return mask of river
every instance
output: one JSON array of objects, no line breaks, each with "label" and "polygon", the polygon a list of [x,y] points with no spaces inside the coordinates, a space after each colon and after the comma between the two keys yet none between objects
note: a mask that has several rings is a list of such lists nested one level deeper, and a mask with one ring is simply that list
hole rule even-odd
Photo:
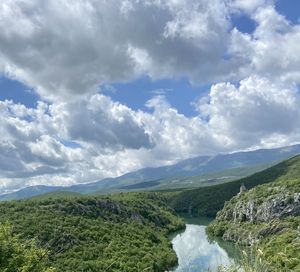
[{"label": "river", "polygon": [[182,231],[175,233],[171,236],[172,244],[178,258],[178,266],[171,271],[180,272],[205,272],[209,271],[213,272],[218,270],[218,267],[233,264],[238,257],[238,251],[233,244],[222,240],[218,240],[213,242],[209,241],[208,237],[205,230],[211,219],[204,217],[200,217],[196,218],[186,218],[186,229]]}]

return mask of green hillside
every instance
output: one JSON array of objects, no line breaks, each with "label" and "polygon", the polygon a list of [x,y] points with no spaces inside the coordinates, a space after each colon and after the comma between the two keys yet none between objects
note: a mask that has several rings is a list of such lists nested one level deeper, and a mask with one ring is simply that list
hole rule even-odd
[{"label": "green hillside", "polygon": [[35,196],[29,199],[34,200],[45,200],[66,199],[71,199],[83,197],[83,195],[79,193],[74,192],[62,191],[54,191],[56,192],[52,192],[39,195]]},{"label": "green hillside", "polygon": [[137,190],[135,191],[146,190],[155,190],[159,191],[162,190],[183,189],[187,189],[203,187],[215,185],[225,183],[245,177],[262,170],[267,168],[271,166],[271,164],[264,164],[262,165],[258,165],[251,167],[242,167],[229,169],[219,172],[200,175],[196,176],[186,177],[173,177],[162,179],[137,183],[131,185],[123,186],[119,188],[115,189],[115,191],[121,190],[128,191]]},{"label": "green hillside", "polygon": [[18,234],[23,241],[34,238],[41,249],[49,249],[49,264],[57,271],[159,271],[163,271],[177,263],[177,258],[167,237],[168,233],[183,227],[183,223],[166,204],[163,196],[153,193],[141,193],[123,194],[106,197],[71,197],[59,193],[28,200],[14,201],[0,203],[0,223],[9,222],[13,227],[14,234]]},{"label": "green hillside", "polygon": [[248,191],[240,193],[227,202],[222,210],[218,212],[216,219],[210,226],[208,230],[211,234],[223,237],[223,239],[237,242],[241,244],[254,246],[260,252],[260,256],[271,267],[269,271],[300,271],[300,157],[297,156],[265,171],[259,174],[260,180],[268,181],[268,184],[260,185]]},{"label": "green hillside", "polygon": [[300,175],[300,170],[294,164],[294,162],[299,160],[300,156],[296,156],[296,157],[280,163],[267,169],[252,175],[251,176],[227,183],[190,190],[185,190],[181,192],[169,193],[169,204],[178,212],[187,212],[196,215],[202,215],[214,217],[217,213],[217,212],[223,208],[225,202],[229,200],[233,197],[238,194],[241,184],[245,184],[246,188],[250,189],[258,185],[268,183],[283,177],[290,178],[294,176]]}]

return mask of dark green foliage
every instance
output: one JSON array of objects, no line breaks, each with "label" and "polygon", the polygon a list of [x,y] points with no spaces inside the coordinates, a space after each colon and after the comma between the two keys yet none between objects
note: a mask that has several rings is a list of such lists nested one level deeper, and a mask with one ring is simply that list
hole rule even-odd
[{"label": "dark green foliage", "polygon": [[40,245],[50,251],[50,257],[51,265],[59,271],[162,271],[176,264],[177,258],[167,237],[168,233],[184,226],[183,222],[173,214],[172,210],[166,206],[164,196],[152,193],[137,193],[133,194],[122,194],[109,197],[68,197],[46,198],[0,203],[0,221],[4,222],[8,220],[13,224],[15,232],[25,239],[35,238]]},{"label": "dark green foliage", "polygon": [[212,216],[214,217],[218,211],[222,209],[226,201],[230,200],[234,196],[238,194],[241,184],[245,184],[246,188],[250,189],[258,185],[271,182],[281,177],[291,178],[294,176],[300,177],[300,167],[294,165],[295,160],[299,160],[299,156],[280,163],[263,171],[242,179],[228,183],[191,190],[185,190],[178,193],[169,194],[169,201],[171,206],[178,212],[191,212],[197,215]]}]

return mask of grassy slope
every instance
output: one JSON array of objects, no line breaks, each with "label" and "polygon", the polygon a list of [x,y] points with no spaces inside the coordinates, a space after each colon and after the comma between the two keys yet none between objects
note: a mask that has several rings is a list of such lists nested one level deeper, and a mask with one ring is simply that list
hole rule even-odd
[{"label": "grassy slope", "polygon": [[241,185],[243,182],[248,189],[252,188],[258,185],[267,183],[271,182],[280,177],[286,174],[287,169],[291,160],[287,160],[260,172],[254,174],[248,177],[234,181],[222,184],[190,190],[185,190],[180,192],[169,193],[169,200],[170,204],[176,211],[181,212],[191,212],[197,215],[211,216],[215,216],[217,212],[223,208],[225,202],[229,200],[234,196],[238,194]]},{"label": "grassy slope", "polygon": [[41,247],[50,249],[50,255],[51,265],[59,271],[163,271],[177,262],[177,258],[167,237],[168,233],[184,226],[182,222],[165,203],[165,199],[160,195],[153,193],[136,193],[115,195],[108,197],[85,197],[74,195],[54,194],[30,200],[4,202],[0,204],[0,222],[11,222],[14,228],[14,232],[19,234],[25,239],[36,238]]},{"label": "grassy slope", "polygon": [[246,219],[242,220],[234,219],[234,212],[238,211],[236,207],[244,207],[249,203],[253,203],[254,211],[259,209],[268,201],[273,202],[280,197],[283,197],[282,205],[286,205],[294,203],[294,196],[300,192],[300,157],[297,156],[278,165],[267,171],[262,172],[267,176],[260,176],[262,180],[270,180],[270,173],[273,177],[270,183],[258,186],[249,191],[236,196],[226,203],[225,207],[218,213],[215,221],[209,228],[209,232],[214,235],[221,236],[226,239],[237,241],[241,243],[247,244],[251,243],[260,248],[262,256],[271,266],[271,271],[300,271],[300,234],[299,229],[300,221],[299,210],[292,216],[270,219],[266,221],[255,219],[254,220]]}]

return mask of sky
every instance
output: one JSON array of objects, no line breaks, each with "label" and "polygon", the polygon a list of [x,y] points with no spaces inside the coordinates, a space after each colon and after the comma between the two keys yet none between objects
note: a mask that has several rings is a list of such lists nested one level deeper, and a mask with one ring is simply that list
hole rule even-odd
[{"label": "sky", "polygon": [[296,0],[143,0],[115,0],[111,1],[79,0],[2,0],[0,6],[0,194],[32,185],[68,185],[96,181],[106,177],[113,177],[145,167],[153,167],[171,164],[190,157],[262,148],[272,148],[300,143],[300,1]]}]

